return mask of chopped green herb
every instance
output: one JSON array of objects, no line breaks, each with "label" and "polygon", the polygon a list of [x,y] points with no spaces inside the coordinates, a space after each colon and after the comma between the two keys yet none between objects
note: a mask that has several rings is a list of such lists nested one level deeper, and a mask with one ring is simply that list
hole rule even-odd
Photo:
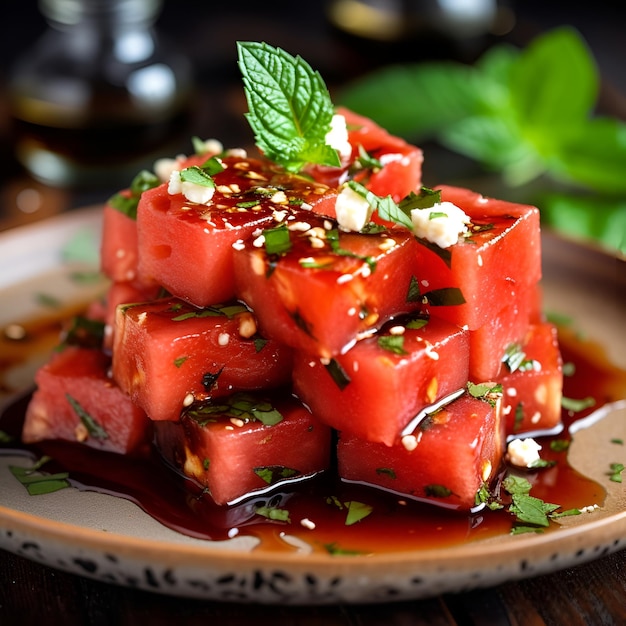
[{"label": "chopped green herb", "polygon": [[37,303],[42,306],[48,308],[59,308],[62,304],[60,300],[55,296],[41,292],[34,295],[35,296]]},{"label": "chopped green herb", "polygon": [[215,182],[208,172],[198,166],[191,166],[180,171],[180,180],[183,182],[187,182],[204,187],[213,188],[215,187]]},{"label": "chopped green herb", "polygon": [[476,384],[469,381],[467,384],[467,388],[468,392],[472,397],[486,401],[493,405],[494,404],[495,396],[502,394],[502,385],[498,383],[484,383]]},{"label": "chopped green herb", "polygon": [[292,248],[292,243],[290,237],[290,233],[286,225],[280,225],[280,226],[264,230],[263,233],[265,241],[265,251],[269,256],[287,253]]},{"label": "chopped green herb", "polygon": [[613,438],[610,440],[612,444],[622,445],[624,444],[624,440],[620,438]]},{"label": "chopped green herb", "polygon": [[364,552],[356,550],[352,550],[341,548],[337,543],[333,542],[333,543],[324,544],[323,546],[330,555],[337,556],[355,556],[364,554]]},{"label": "chopped green herb", "polygon": [[286,479],[301,475],[298,470],[281,466],[265,466],[263,467],[258,467],[254,468],[253,472],[268,484],[272,485]]},{"label": "chopped green herb", "polygon": [[562,407],[568,411],[575,412],[579,412],[584,410],[595,405],[595,399],[589,396],[585,398],[581,399],[573,399],[562,396],[561,403]]},{"label": "chopped green herb", "polygon": [[342,390],[352,381],[349,376],[345,370],[339,363],[336,359],[331,359],[328,364],[324,365],[326,369],[331,376],[336,385]]},{"label": "chopped green herb", "polygon": [[142,170],[135,176],[131,182],[128,192],[119,192],[112,196],[108,200],[108,204],[131,219],[136,220],[138,203],[142,193],[147,190],[155,187],[159,185],[160,181],[156,175],[146,170]]},{"label": "chopped green herb", "polygon": [[44,474],[39,472],[41,467],[51,460],[49,456],[43,456],[36,462],[31,467],[9,466],[9,469],[13,475],[28,491],[29,495],[41,495],[55,492],[61,489],[67,488],[71,486],[68,479],[68,472],[63,472],[52,474]]},{"label": "chopped green herb", "polygon": [[357,501],[349,501],[344,503],[347,508],[347,513],[345,523],[346,527],[352,525],[362,520],[371,514],[373,510],[373,506]]},{"label": "chopped green herb", "polygon": [[87,430],[88,434],[96,439],[103,440],[108,438],[109,436],[105,429],[84,409],[80,403],[69,394],[66,393],[66,397],[71,406],[81,422]]},{"label": "chopped green herb", "polygon": [[438,498],[444,498],[450,496],[453,492],[447,487],[443,485],[437,484],[433,484],[424,486],[424,491],[426,496]]},{"label": "chopped green herb", "polygon": [[416,302],[420,301],[421,297],[421,291],[418,279],[414,276],[412,276],[410,281],[409,288],[407,293],[406,302]]},{"label": "chopped green herb", "polygon": [[382,335],[377,338],[378,346],[387,351],[400,356],[406,355],[407,353],[403,346],[404,342],[404,335]]},{"label": "chopped green herb", "polygon": [[412,231],[413,225],[410,216],[399,207],[390,196],[383,198],[379,197],[362,185],[354,180],[350,180],[346,184],[354,191],[363,197],[374,210],[376,210],[381,219],[393,222],[400,225],[404,226]]},{"label": "chopped green herb", "polygon": [[8,433],[6,431],[0,430],[0,443],[6,444],[11,442],[14,441],[14,437],[12,436]]},{"label": "chopped green herb", "polygon": [[174,360],[174,364],[176,368],[180,368],[185,361],[189,358],[188,356],[184,356],[182,357],[177,358]]},{"label": "chopped green herb", "polygon": [[393,479],[397,478],[395,471],[391,468],[377,468],[375,472],[379,475],[384,475],[389,477]]},{"label": "chopped green herb", "polygon": [[433,306],[454,306],[466,303],[466,301],[460,289],[455,287],[435,289],[424,294],[423,299]]},{"label": "chopped green herb", "polygon": [[267,345],[268,341],[269,340],[262,337],[254,337],[253,341],[255,348],[255,352],[258,353]]},{"label": "chopped green herb", "polygon": [[287,523],[291,522],[288,510],[270,506],[260,506],[255,509],[256,514],[271,520],[274,521],[279,521]]},{"label": "chopped green herb", "polygon": [[517,370],[522,371],[528,371],[533,369],[534,365],[534,361],[531,359],[527,359],[525,353],[524,353],[520,344],[513,343],[506,348],[504,357],[503,357],[502,361],[507,367],[511,373]]},{"label": "chopped green herb", "polygon": [[622,474],[625,468],[624,464],[620,463],[611,463],[610,466],[609,479],[613,482],[622,483]]},{"label": "chopped green herb", "polygon": [[550,442],[550,449],[556,452],[562,452],[568,450],[571,442],[568,440],[561,439],[557,439]]},{"label": "chopped green herb", "polygon": [[282,421],[283,417],[279,411],[263,396],[245,392],[237,392],[225,398],[210,399],[200,403],[186,410],[185,415],[202,425],[213,422],[220,417],[237,418],[246,423],[250,421],[258,421],[267,426],[272,426]]}]

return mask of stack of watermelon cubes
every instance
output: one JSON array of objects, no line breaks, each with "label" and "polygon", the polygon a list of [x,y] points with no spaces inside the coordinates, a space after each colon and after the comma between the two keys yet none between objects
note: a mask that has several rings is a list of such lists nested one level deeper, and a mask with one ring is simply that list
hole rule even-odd
[{"label": "stack of watermelon cubes", "polygon": [[[122,213],[110,202],[104,209],[102,268],[111,281],[105,305],[91,312],[106,324],[99,346],[73,346],[55,354],[37,376],[38,387],[27,413],[23,434],[26,442],[58,437],[127,455],[154,444],[172,468],[201,485],[218,505],[229,505],[265,490],[334,470],[340,478],[454,509],[471,510],[479,490],[495,478],[504,460],[507,436],[555,428],[561,420],[562,369],[555,329],[541,315],[541,265],[539,215],[537,208],[488,198],[462,188],[439,186],[440,198],[461,208],[470,218],[468,231],[446,249],[416,236],[409,229],[377,219],[360,232],[340,228],[334,211],[343,181],[352,177],[379,196],[398,200],[421,189],[422,150],[388,134],[370,120],[344,109],[353,156],[342,168],[310,168],[305,175],[293,174],[263,157],[251,158],[238,150],[179,157],[176,169],[218,162],[213,196],[205,203],[193,202],[161,181],[137,194],[137,217]],[[363,151],[379,165],[363,165]],[[120,193],[132,202],[132,189]]]}]

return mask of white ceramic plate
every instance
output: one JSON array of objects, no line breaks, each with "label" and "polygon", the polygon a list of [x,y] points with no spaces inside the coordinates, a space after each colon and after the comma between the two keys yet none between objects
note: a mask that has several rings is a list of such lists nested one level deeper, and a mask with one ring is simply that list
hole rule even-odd
[{"label": "white ceramic plate", "polygon": [[[25,458],[0,457],[0,547],[50,566],[105,581],[178,596],[273,603],[377,602],[415,598],[494,584],[553,571],[586,561],[626,547],[626,497],[623,485],[607,480],[607,447],[612,438],[626,439],[626,401],[613,404],[598,420],[577,432],[569,454],[571,464],[604,486],[608,494],[603,506],[591,513],[564,519],[560,529],[541,535],[503,536],[441,549],[380,553],[368,556],[332,556],[309,551],[306,545],[298,544],[290,551],[254,551],[255,539],[239,537],[221,543],[198,540],[169,530],[142,512],[137,506],[120,498],[70,489],[42,496],[30,497],[9,471],[7,465],[25,463]],[[70,302],[87,302],[104,286],[87,282],[77,286],[67,275],[97,267],[100,215],[98,209],[85,209],[0,235],[0,326],[42,315],[47,300],[33,295],[45,293]],[[544,235],[544,276],[546,308],[573,316],[576,326],[606,347],[610,360],[626,368],[625,298],[626,270],[624,263],[549,235]],[[30,386],[34,370],[47,357],[45,353],[10,371],[4,383],[16,388]]]}]

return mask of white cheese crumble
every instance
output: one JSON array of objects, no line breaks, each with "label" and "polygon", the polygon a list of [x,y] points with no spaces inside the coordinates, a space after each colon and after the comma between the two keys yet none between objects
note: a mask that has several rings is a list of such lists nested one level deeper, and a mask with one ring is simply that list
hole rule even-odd
[{"label": "white cheese crumble", "polygon": [[507,457],[510,463],[518,467],[531,467],[536,461],[540,460],[539,452],[542,448],[534,439],[530,438],[524,439],[515,439],[510,442],[507,447]]},{"label": "white cheese crumble", "polygon": [[336,218],[339,226],[346,230],[355,231],[361,231],[369,221],[373,211],[372,207],[365,198],[350,187],[346,186],[342,190],[337,197],[335,203]]},{"label": "white cheese crumble", "polygon": [[411,214],[414,234],[435,244],[442,248],[447,248],[457,243],[460,234],[467,232],[467,226],[470,222],[470,218],[462,209],[450,202],[445,201],[428,208],[420,209],[412,209]]},{"label": "white cheese crumble", "polygon": [[300,522],[301,525],[306,528],[312,530],[316,528],[316,526],[314,522],[307,518],[303,518]]},{"label": "white cheese crumble", "polygon": [[161,182],[165,182],[169,180],[173,171],[178,171],[183,161],[186,157],[182,154],[175,157],[177,158],[168,158],[166,157],[158,159],[154,162],[153,167],[154,172]]},{"label": "white cheese crumble", "polygon": [[338,151],[341,162],[348,160],[351,156],[352,152],[352,147],[349,141],[346,120],[344,116],[339,114],[334,114],[331,120],[330,129],[325,136],[325,144]]},{"label": "white cheese crumble", "polygon": [[179,171],[175,170],[171,172],[168,187],[168,193],[171,195],[182,193],[187,200],[199,204],[207,204],[212,198],[215,192],[215,186],[209,186],[199,185],[189,181],[182,181]]}]

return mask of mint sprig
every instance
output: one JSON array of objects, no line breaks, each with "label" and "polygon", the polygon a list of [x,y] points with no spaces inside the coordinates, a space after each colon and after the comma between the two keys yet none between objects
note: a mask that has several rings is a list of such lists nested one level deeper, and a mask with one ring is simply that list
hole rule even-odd
[{"label": "mint sprig", "polygon": [[[582,36],[575,29],[565,26],[548,31],[533,40],[522,50],[504,43],[494,46],[471,66],[455,62],[425,62],[384,67],[346,86],[337,97],[342,105],[374,120],[390,132],[416,143],[431,140],[474,161],[484,170],[497,172],[505,185],[527,189],[528,196],[520,200],[540,206],[545,224],[571,236],[594,240],[606,248],[626,254],[626,212],[623,199],[626,187],[626,123],[613,117],[597,115],[600,76],[595,60]],[[544,192],[535,184],[543,181],[560,183],[563,193]],[[401,99],[388,98],[390,93],[401,94]]]},{"label": "mint sprig", "polygon": [[289,171],[298,172],[307,164],[317,164],[339,166],[340,160],[337,151],[325,143],[326,134],[330,131],[334,107],[322,76],[299,56],[293,57],[283,50],[264,43],[254,42],[237,42],[238,62],[243,79],[245,93],[249,109],[246,117],[254,133],[257,146],[268,158],[282,165]]}]

